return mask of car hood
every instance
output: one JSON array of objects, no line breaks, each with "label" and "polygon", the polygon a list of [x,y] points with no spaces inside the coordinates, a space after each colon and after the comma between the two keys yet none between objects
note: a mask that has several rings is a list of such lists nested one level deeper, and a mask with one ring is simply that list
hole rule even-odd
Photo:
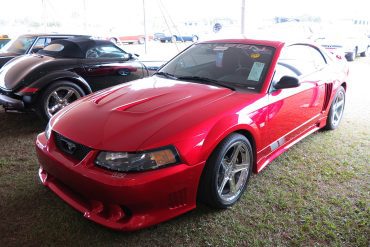
[{"label": "car hood", "polygon": [[[137,151],[143,143],[157,132],[170,128],[182,129],[195,124],[203,114],[192,115],[191,119],[185,117],[197,110],[216,109],[222,100],[236,93],[229,89],[188,82],[176,81],[153,76],[98,92],[75,102],[52,118],[51,125],[54,131],[74,141],[98,150],[119,151]],[[177,126],[171,125],[176,122]]]},{"label": "car hood", "polygon": [[25,76],[38,67],[54,59],[54,58],[48,56],[34,55],[24,55],[15,58],[11,61],[4,65],[0,70],[0,87],[9,90],[16,88],[22,81],[25,77]]},{"label": "car hood", "polygon": [[0,68],[10,60],[18,55],[14,53],[0,53]]}]

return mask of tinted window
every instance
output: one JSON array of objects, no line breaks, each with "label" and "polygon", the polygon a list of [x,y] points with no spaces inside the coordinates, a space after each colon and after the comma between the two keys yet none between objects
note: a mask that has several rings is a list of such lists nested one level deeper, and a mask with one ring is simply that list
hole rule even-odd
[{"label": "tinted window", "polygon": [[125,58],[125,52],[114,46],[98,46],[100,47],[96,47],[89,49],[86,53],[86,58]]},{"label": "tinted window", "polygon": [[282,63],[290,65],[296,69],[299,75],[306,75],[318,70],[323,67],[326,63],[321,53],[313,47],[305,45],[292,45],[284,48],[280,56],[279,61]]},{"label": "tinted window", "polygon": [[171,74],[178,78],[184,77],[195,76],[211,79],[237,88],[241,88],[250,90],[259,91],[261,87],[268,69],[274,52],[274,48],[260,45],[220,43],[211,43],[205,44],[204,43],[194,45],[179,55],[171,61],[159,71]]}]

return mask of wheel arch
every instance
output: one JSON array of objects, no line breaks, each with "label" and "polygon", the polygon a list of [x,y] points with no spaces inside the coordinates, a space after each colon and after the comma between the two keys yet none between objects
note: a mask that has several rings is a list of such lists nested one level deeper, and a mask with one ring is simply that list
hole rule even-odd
[{"label": "wheel arch", "polygon": [[39,88],[41,89],[39,93],[37,94],[39,95],[52,83],[56,81],[63,80],[65,80],[73,82],[77,84],[85,93],[85,94],[89,94],[93,92],[90,86],[85,79],[78,75],[78,74],[68,71],[58,71],[51,73],[41,78],[35,82],[28,86],[30,87]]},{"label": "wheel arch", "polygon": [[[240,123],[236,122],[235,124],[230,124],[230,121],[237,121],[237,119],[229,118],[216,124],[209,132],[205,138],[203,144],[203,149],[204,153],[203,160],[207,161],[213,152],[220,143],[229,135],[233,133],[237,133],[242,135],[246,137],[250,143],[252,147],[253,157],[254,155],[253,164],[253,172],[256,172],[257,162],[257,148],[259,144],[260,135],[257,126],[253,123]],[[226,129],[225,130],[225,126],[232,126]]]}]

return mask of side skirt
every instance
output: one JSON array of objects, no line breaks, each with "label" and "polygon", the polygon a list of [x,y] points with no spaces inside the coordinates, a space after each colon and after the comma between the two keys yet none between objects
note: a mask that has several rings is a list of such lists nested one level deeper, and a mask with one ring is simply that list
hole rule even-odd
[{"label": "side skirt", "polygon": [[321,128],[316,125],[314,125],[298,136],[294,139],[290,141],[279,147],[270,154],[267,158],[263,160],[258,164],[257,165],[257,173],[259,173],[261,171],[270,163],[276,158],[280,155],[286,151],[292,146],[309,135]]}]

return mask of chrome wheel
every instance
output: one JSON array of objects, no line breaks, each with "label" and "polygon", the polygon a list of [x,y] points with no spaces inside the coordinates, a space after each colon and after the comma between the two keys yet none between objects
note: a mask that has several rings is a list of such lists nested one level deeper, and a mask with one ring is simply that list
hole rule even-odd
[{"label": "chrome wheel", "polygon": [[343,115],[345,102],[345,94],[343,91],[339,91],[333,105],[333,114],[331,115],[332,119],[331,119],[333,126],[338,126]]},{"label": "chrome wheel", "polygon": [[51,117],[60,110],[79,98],[81,97],[80,93],[75,89],[71,87],[66,86],[62,86],[57,88],[50,93],[47,98],[44,107],[45,107],[45,111],[47,114],[49,119]]},{"label": "chrome wheel", "polygon": [[249,154],[248,147],[242,141],[238,141],[231,146],[229,148],[222,159],[216,179],[217,183],[217,192],[220,198],[225,201],[229,202],[235,200],[242,193],[244,186],[247,182],[250,169],[251,162],[251,158]]}]

